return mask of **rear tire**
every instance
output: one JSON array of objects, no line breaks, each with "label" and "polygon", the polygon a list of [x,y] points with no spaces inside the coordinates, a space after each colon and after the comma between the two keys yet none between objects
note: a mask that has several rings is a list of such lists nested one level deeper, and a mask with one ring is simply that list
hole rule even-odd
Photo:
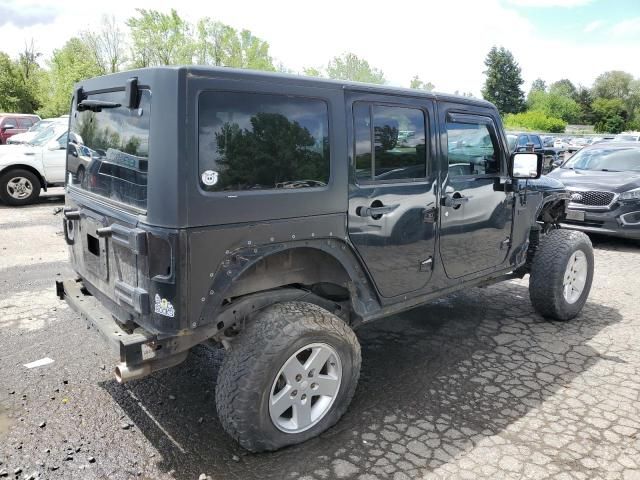
[{"label": "rear tire", "polygon": [[354,394],[359,376],[361,361],[360,346],[354,333],[340,318],[315,305],[302,302],[289,302],[273,305],[258,313],[247,327],[232,344],[219,373],[216,391],[216,403],[219,418],[226,432],[245,448],[253,452],[268,451],[303,442],[318,435],[336,423],[345,412]]},{"label": "rear tire", "polygon": [[559,229],[553,230],[542,238],[534,257],[530,273],[529,290],[530,298],[534,307],[542,316],[559,320],[568,320],[574,318],[582,309],[588,297],[592,285],[594,266],[594,258],[592,245],[588,236],[582,232]]},{"label": "rear tire", "polygon": [[0,198],[6,205],[17,206],[27,205],[35,202],[39,198],[41,187],[41,183],[37,176],[28,170],[20,169],[14,169],[3,173],[0,177]]}]

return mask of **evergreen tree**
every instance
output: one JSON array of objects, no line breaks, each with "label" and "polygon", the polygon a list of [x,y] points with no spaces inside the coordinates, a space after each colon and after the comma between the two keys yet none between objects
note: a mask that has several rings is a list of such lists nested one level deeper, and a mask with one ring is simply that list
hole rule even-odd
[{"label": "evergreen tree", "polygon": [[523,81],[521,75],[521,70],[518,64],[515,60],[511,52],[502,47],[498,48],[494,46],[488,54],[485,60],[485,66],[488,68],[484,72],[487,77],[482,92],[483,98],[495,104],[501,114],[522,112],[525,106],[524,93],[521,88]]}]

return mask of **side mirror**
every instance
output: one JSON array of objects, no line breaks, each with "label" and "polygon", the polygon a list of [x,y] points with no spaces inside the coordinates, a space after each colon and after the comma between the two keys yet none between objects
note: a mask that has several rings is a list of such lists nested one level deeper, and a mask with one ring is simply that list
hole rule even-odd
[{"label": "side mirror", "polygon": [[543,157],[542,153],[513,153],[509,162],[509,173],[512,178],[517,179],[536,179],[540,177],[542,173]]},{"label": "side mirror", "polygon": [[46,145],[47,150],[53,151],[61,149],[66,149],[66,147],[61,147],[60,143],[56,140],[50,140]]}]

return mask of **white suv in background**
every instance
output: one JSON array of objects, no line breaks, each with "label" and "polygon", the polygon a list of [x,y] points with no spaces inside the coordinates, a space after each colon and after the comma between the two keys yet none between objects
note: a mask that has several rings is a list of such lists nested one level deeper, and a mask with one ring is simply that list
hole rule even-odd
[{"label": "white suv in background", "polygon": [[33,203],[39,196],[41,189],[46,190],[48,186],[60,185],[64,183],[67,145],[68,127],[66,123],[54,123],[53,125],[39,133],[28,144],[10,145],[0,146],[0,200],[6,204],[18,206]]}]

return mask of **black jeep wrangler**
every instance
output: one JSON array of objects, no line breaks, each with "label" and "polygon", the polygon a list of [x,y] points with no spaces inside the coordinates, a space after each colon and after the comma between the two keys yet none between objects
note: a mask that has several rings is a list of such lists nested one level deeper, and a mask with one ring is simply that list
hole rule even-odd
[{"label": "black jeep wrangler", "polygon": [[588,238],[582,233],[558,229],[569,197],[561,183],[541,176],[540,153],[510,153],[498,112],[492,104],[475,99],[362,84],[220,68],[180,67],[144,69],[86,80],[76,86],[71,111],[69,139],[82,147],[83,162],[68,162],[64,232],[77,278],[58,282],[56,291],[120,352],[114,376],[122,383],[183,362],[190,348],[205,341],[219,342],[227,350],[216,388],[217,412],[226,431],[250,451],[272,450],[312,438],[334,424],[346,410],[357,386],[362,356],[354,329],[367,322],[420,305],[458,290],[530,274],[530,296],[534,307],[545,317],[565,321],[579,314],[589,294],[593,273],[593,252]]}]

